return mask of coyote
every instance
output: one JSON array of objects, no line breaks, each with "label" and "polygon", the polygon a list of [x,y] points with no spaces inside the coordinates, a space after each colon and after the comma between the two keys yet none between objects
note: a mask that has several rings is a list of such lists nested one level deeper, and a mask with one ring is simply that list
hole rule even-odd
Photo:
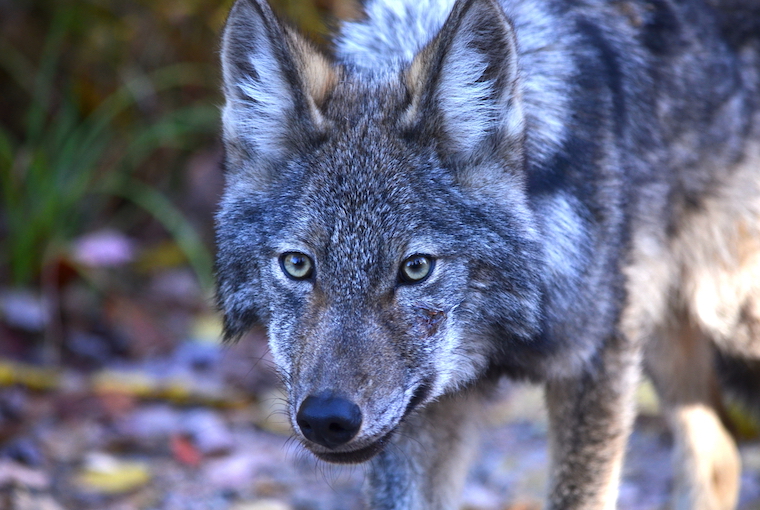
[{"label": "coyote", "polygon": [[344,23],[328,56],[275,16],[265,0],[237,0],[229,16],[222,39],[226,188],[217,217],[218,305],[224,313],[225,338],[233,341],[257,323],[267,327],[272,354],[287,390],[289,416],[296,435],[317,458],[334,463],[368,463],[368,505],[374,509],[455,509],[484,401],[502,376],[544,384],[549,415],[551,461],[547,503],[549,509],[613,509],[627,439],[635,416],[634,391],[643,373],[653,380],[675,439],[674,508],[709,510],[735,507],[741,466],[736,446],[720,416],[720,370],[760,357],[760,8],[751,0],[366,0],[364,19]]}]

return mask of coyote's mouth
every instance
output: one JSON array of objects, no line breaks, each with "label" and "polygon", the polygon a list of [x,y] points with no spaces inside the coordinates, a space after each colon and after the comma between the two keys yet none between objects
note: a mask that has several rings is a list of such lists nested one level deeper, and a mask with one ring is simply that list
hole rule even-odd
[{"label": "coyote's mouth", "polygon": [[395,430],[393,429],[383,437],[365,447],[353,451],[339,452],[311,451],[318,459],[328,462],[339,464],[354,464],[366,462],[382,451],[389,442]]}]

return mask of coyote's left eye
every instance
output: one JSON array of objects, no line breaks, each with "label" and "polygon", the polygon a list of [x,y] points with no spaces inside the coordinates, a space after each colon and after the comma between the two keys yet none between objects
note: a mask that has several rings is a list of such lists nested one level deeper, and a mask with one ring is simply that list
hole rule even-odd
[{"label": "coyote's left eye", "polygon": [[422,281],[429,276],[433,269],[435,261],[432,257],[426,255],[416,254],[405,259],[401,264],[399,275],[400,280],[404,283],[417,283]]},{"label": "coyote's left eye", "polygon": [[304,280],[312,277],[314,265],[311,258],[307,255],[299,252],[287,252],[280,256],[280,265],[285,274],[291,278],[298,280]]}]

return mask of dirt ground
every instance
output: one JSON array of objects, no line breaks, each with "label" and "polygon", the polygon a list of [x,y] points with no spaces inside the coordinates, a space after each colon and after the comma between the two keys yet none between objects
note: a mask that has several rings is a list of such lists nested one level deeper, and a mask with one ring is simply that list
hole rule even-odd
[{"label": "dirt ground", "polygon": [[[58,374],[58,383],[49,388],[30,388],[30,374],[15,377],[27,383],[7,385],[0,393],[0,510],[360,510],[365,467],[339,467],[318,463],[290,437],[285,418],[278,409],[280,398],[271,372],[266,368],[265,350],[259,338],[253,345],[230,348],[211,344],[186,345],[167,358],[84,375],[73,371]],[[539,388],[524,386],[505,386],[503,398],[491,406],[478,457],[471,469],[460,508],[470,510],[538,510],[547,479],[546,420]],[[666,510],[672,478],[670,463],[671,439],[645,390],[641,398],[644,411],[631,438],[621,486],[619,508],[626,510]],[[742,479],[741,510],[760,509],[760,441],[740,443],[745,470]],[[234,387],[235,378],[244,380],[259,393],[251,399]],[[5,370],[23,371],[18,366],[6,365]],[[168,380],[173,381],[174,390],[166,391]],[[154,391],[158,384],[164,384],[164,392]]]}]

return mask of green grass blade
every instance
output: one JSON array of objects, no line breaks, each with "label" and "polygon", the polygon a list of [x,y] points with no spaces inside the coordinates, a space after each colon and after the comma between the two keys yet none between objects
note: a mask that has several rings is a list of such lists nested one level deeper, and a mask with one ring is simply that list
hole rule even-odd
[{"label": "green grass blade", "polygon": [[213,265],[212,258],[195,229],[177,208],[162,194],[155,189],[138,181],[132,179],[120,185],[117,189],[107,189],[108,193],[128,199],[145,210],[164,226],[186,257],[194,271],[203,290],[209,293],[213,287]]},{"label": "green grass blade", "polygon": [[36,75],[32,102],[27,117],[27,141],[33,143],[39,140],[44,128],[46,118],[49,113],[51,97],[55,83],[55,73],[60,59],[63,42],[73,19],[73,10],[66,9],[57,12],[54,16],[50,32],[46,40],[37,74]]}]

